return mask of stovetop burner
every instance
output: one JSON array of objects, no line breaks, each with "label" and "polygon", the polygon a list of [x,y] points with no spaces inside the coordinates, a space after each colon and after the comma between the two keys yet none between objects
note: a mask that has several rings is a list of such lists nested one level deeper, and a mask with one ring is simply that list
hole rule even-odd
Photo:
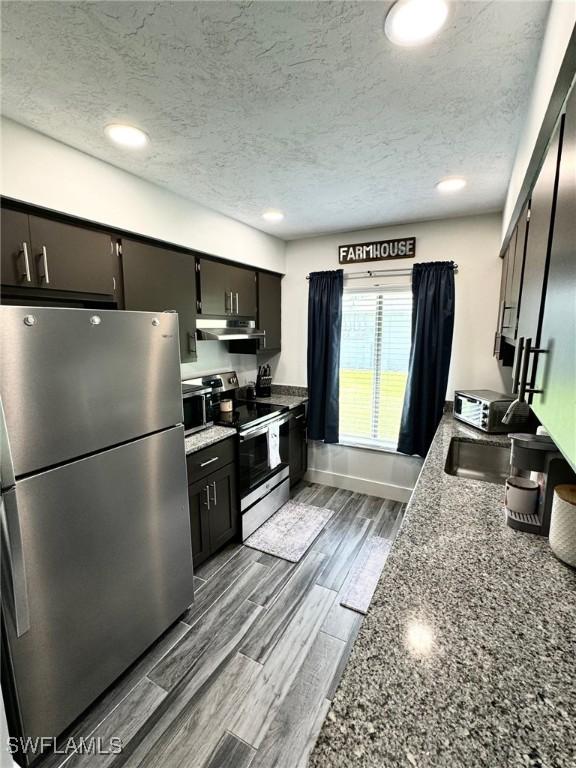
[{"label": "stovetop burner", "polygon": [[287,411],[287,407],[258,402],[238,401],[233,411],[228,413],[218,412],[214,420],[216,424],[223,426],[231,426],[240,431],[251,428],[269,421]]}]

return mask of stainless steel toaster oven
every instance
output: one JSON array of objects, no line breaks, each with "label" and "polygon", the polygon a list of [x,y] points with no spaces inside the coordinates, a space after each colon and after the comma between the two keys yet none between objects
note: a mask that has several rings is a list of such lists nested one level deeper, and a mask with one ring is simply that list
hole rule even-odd
[{"label": "stainless steel toaster oven", "polygon": [[502,418],[515,397],[489,390],[461,390],[454,393],[454,418],[471,425],[487,433],[504,433],[516,429],[516,422],[513,427],[502,423]]}]

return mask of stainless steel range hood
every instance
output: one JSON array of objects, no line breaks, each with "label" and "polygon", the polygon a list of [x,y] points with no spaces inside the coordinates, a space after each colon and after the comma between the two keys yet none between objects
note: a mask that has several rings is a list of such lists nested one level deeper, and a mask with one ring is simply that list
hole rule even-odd
[{"label": "stainless steel range hood", "polygon": [[214,318],[210,319],[202,318],[197,318],[197,339],[202,340],[221,341],[254,340],[265,339],[265,331],[256,329],[254,320],[245,320],[225,318]]}]

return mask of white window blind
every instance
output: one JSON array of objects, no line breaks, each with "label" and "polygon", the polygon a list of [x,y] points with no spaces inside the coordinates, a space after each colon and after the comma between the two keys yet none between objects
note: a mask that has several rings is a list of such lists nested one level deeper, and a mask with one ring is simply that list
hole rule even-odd
[{"label": "white window blind", "polygon": [[390,449],[396,449],[408,370],[411,340],[412,295],[409,288],[381,287],[377,289],[345,290],[343,298],[343,313],[340,368],[340,442]]}]

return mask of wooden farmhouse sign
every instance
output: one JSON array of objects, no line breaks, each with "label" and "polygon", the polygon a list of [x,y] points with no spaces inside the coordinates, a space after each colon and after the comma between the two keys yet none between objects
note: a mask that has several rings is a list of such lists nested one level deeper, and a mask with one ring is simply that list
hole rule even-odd
[{"label": "wooden farmhouse sign", "polygon": [[411,258],[415,257],[416,251],[416,238],[414,237],[387,240],[338,246],[339,263],[344,264],[388,260],[404,258]]}]

